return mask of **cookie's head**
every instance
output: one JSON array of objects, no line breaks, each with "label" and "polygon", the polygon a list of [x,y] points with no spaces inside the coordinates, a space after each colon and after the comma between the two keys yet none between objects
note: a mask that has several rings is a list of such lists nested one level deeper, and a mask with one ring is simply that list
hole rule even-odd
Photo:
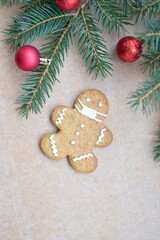
[{"label": "cookie's head", "polygon": [[81,93],[78,98],[77,98],[75,103],[75,107],[79,113],[80,112],[83,115],[92,119],[98,122],[102,122],[107,116],[109,107],[107,99],[105,95],[101,92],[97,90],[93,89],[89,89]]}]

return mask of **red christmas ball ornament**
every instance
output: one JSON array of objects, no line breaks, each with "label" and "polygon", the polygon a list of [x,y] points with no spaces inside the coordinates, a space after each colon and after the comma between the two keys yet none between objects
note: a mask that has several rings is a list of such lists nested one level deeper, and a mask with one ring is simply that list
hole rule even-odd
[{"label": "red christmas ball ornament", "polygon": [[77,9],[81,3],[82,0],[55,0],[56,5],[62,10],[65,11],[73,11]]},{"label": "red christmas ball ornament", "polygon": [[133,62],[140,58],[140,56],[139,56],[142,52],[142,45],[141,41],[137,40],[135,37],[129,36],[127,36],[119,40],[118,44],[117,42],[116,50],[118,57],[125,62],[129,62],[127,63]]},{"label": "red christmas ball ornament", "polygon": [[26,45],[21,47],[17,50],[17,51],[15,55],[15,61],[17,66],[21,69],[25,71],[31,71],[37,68],[40,62],[40,54],[38,50],[34,47],[30,45]]}]

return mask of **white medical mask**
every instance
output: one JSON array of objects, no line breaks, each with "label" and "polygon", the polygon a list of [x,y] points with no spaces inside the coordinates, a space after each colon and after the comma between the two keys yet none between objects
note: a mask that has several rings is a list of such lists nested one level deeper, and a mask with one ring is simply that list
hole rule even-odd
[{"label": "white medical mask", "polygon": [[95,110],[90,108],[81,102],[79,98],[78,101],[81,105],[82,107],[82,109],[79,109],[75,103],[75,106],[78,111],[79,112],[83,115],[98,122],[102,122],[102,120],[97,119],[96,116],[97,114],[102,116],[106,116],[104,117],[108,116],[105,114],[101,114],[103,113],[98,112]]}]

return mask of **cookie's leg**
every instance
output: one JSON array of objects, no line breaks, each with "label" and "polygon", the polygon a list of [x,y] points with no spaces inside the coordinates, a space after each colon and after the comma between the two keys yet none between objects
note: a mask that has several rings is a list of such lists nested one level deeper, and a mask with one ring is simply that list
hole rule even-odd
[{"label": "cookie's leg", "polygon": [[107,128],[106,127],[102,129],[101,130],[99,136],[97,138],[95,146],[102,147],[106,147],[111,144],[112,140],[113,140],[113,136],[111,131]]},{"label": "cookie's leg", "polygon": [[43,152],[46,156],[52,159],[57,160],[61,159],[67,156],[66,150],[61,144],[62,139],[62,135],[60,133],[56,134],[57,133],[52,133],[44,136],[41,140],[40,145]]},{"label": "cookie's leg", "polygon": [[83,173],[89,173],[95,170],[96,169],[98,164],[97,159],[93,153],[86,153],[84,154],[83,154],[79,156],[73,156],[69,155],[69,161],[72,167],[76,170]]}]

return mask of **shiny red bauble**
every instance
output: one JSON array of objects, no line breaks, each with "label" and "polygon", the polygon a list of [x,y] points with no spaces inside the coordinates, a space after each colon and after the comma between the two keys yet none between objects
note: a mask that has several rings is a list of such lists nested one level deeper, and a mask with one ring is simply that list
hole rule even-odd
[{"label": "shiny red bauble", "polygon": [[77,9],[81,3],[82,0],[55,0],[56,5],[62,10],[65,11],[73,11]]},{"label": "shiny red bauble", "polygon": [[38,50],[34,47],[30,45],[27,45],[20,47],[17,51],[15,55],[15,61],[17,66],[21,69],[25,71],[31,71],[37,68],[39,64],[40,60],[40,54]]},{"label": "shiny red bauble", "polygon": [[141,41],[137,40],[136,38],[131,36],[126,36],[128,37],[125,37],[120,40],[119,41],[116,47],[116,51],[119,58],[125,62],[129,62],[127,63],[133,62],[140,58],[140,56],[139,56],[142,52],[142,45]]}]

